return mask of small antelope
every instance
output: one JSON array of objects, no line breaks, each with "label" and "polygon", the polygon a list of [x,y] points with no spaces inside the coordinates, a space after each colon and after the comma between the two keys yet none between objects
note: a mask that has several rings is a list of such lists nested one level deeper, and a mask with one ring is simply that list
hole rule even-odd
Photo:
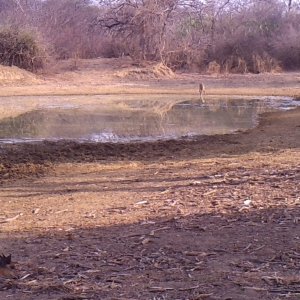
[{"label": "small antelope", "polygon": [[205,101],[203,97],[203,94],[205,94],[205,87],[203,83],[201,81],[199,84],[199,90],[200,98],[203,104],[204,102],[205,104]]}]

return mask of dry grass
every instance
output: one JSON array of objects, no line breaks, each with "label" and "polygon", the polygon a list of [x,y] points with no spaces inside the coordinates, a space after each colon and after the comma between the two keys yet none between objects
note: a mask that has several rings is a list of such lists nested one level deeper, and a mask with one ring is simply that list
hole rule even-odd
[{"label": "dry grass", "polygon": [[[198,96],[196,85],[192,87],[186,88],[179,82],[177,86],[173,88],[169,87],[156,85],[154,86],[146,86],[137,84],[133,86],[119,84],[113,85],[111,84],[103,86],[86,86],[64,85],[42,85],[20,86],[8,86],[0,88],[0,96],[21,96],[62,95],[121,95],[119,94],[130,95],[138,94],[141,95],[152,94],[163,95],[161,94],[170,95],[177,95]],[[300,97],[300,92],[299,88],[287,87],[259,88],[249,88],[245,87],[231,88],[211,88],[207,87],[207,97],[211,96],[224,95],[258,96],[281,96]]]},{"label": "dry grass", "polygon": [[10,67],[8,66],[4,66],[0,65],[0,80],[2,84],[8,84],[13,82],[15,84],[21,84],[19,83],[26,84],[33,84],[40,83],[41,81],[37,76],[27,71],[26,71],[14,66]]},{"label": "dry grass", "polygon": [[60,62],[57,65],[47,69],[43,75],[37,76],[15,67],[6,67],[0,66],[0,96],[35,95],[95,95],[93,94],[111,95],[124,94],[129,95],[137,94],[142,95],[149,94],[198,96],[198,82],[200,81],[205,83],[207,90],[207,96],[221,95],[278,96],[285,96],[300,97],[300,92],[299,87],[300,81],[300,77],[299,73],[285,73],[271,74],[269,73],[257,75],[250,74],[240,75],[212,75],[190,74],[175,74],[168,68],[161,64],[154,65],[145,63],[141,65],[134,62],[129,58],[111,59],[79,60],[77,71],[71,71],[70,68],[73,62],[69,61]]},{"label": "dry grass", "polygon": [[175,73],[169,68],[160,62],[159,64],[152,65],[143,67],[139,67],[131,68],[119,71],[118,71],[115,75],[120,78],[125,78],[133,80],[141,80],[158,79],[171,78],[175,78]]}]

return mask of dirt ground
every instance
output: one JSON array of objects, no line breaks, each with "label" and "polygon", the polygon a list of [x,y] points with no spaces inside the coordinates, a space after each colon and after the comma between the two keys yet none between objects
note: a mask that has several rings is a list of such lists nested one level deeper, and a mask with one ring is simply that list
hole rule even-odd
[{"label": "dirt ground", "polygon": [[[40,300],[115,299],[133,300],[198,299],[218,300],[263,299],[300,299],[300,108],[292,111],[269,113],[261,116],[259,126],[245,132],[214,136],[200,136],[192,140],[179,140],[129,144],[89,144],[61,141],[30,144],[0,145],[0,253],[12,254],[13,265],[4,272],[0,270],[0,299]],[[56,94],[62,85],[64,94],[79,93],[156,93],[193,94],[199,77],[207,84],[208,94],[263,95],[286,95],[300,97],[300,74],[228,75],[224,76],[185,74],[177,74],[172,78],[159,77],[154,79],[110,77],[110,81],[101,84],[103,73],[128,67],[114,61],[108,71],[97,64],[93,69],[91,62],[74,70],[66,67],[39,77],[40,82],[7,82],[0,87],[0,95]]]}]

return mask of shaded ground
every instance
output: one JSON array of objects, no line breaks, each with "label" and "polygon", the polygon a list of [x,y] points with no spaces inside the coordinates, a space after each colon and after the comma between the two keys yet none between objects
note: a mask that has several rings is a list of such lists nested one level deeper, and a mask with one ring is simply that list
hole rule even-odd
[{"label": "shaded ground", "polygon": [[[15,265],[10,274],[0,275],[0,299],[7,299],[194,299],[300,299],[300,232],[299,228],[300,200],[300,109],[292,111],[262,115],[259,127],[243,133],[208,137],[200,137],[192,141],[176,141],[134,144],[79,144],[67,142],[1,146],[0,151],[0,252],[11,253]],[[297,93],[297,87],[293,86],[293,93]]]}]

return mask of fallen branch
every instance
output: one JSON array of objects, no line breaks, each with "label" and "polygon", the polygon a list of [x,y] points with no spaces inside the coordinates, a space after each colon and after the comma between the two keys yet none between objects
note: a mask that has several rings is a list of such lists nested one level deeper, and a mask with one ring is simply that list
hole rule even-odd
[{"label": "fallen branch", "polygon": [[19,214],[13,217],[4,219],[5,220],[0,220],[0,224],[5,223],[11,222],[17,219],[17,217],[18,219],[21,214]]}]

